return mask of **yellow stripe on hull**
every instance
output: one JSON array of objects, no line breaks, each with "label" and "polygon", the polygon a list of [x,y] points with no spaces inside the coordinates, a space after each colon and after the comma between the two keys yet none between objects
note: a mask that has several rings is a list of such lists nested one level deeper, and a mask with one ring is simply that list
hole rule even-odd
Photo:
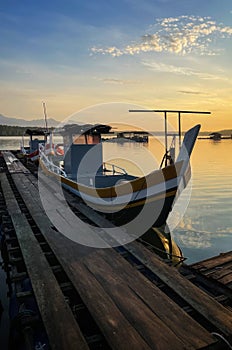
[{"label": "yellow stripe on hull", "polygon": [[[179,162],[174,165],[169,166],[163,169],[154,171],[146,176],[127,182],[129,183],[121,184],[117,185],[117,192],[114,187],[98,188],[93,188],[83,185],[77,183],[69,179],[54,173],[47,169],[40,159],[40,164],[42,169],[45,173],[54,177],[62,183],[81,193],[97,198],[99,197],[103,199],[106,198],[115,198],[121,195],[128,195],[151,187],[165,182],[169,180],[177,178],[180,173],[183,162]],[[146,185],[149,184],[149,186]]]}]

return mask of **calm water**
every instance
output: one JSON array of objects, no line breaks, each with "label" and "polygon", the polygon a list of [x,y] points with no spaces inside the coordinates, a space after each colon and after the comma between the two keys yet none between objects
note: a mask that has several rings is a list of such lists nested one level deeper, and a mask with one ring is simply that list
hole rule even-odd
[{"label": "calm water", "polygon": [[192,192],[189,205],[182,220],[178,226],[174,231],[174,237],[176,241],[181,247],[186,257],[188,257],[188,263],[204,259],[226,251],[232,250],[232,156],[232,140],[213,141],[209,140],[198,140],[193,153],[191,161],[193,174],[192,179]]},{"label": "calm water", "polygon": [[[232,140],[224,140],[216,142],[209,140],[198,140],[193,152],[191,161],[192,167],[192,182],[188,189],[184,191],[173,211],[170,223],[174,239],[181,248],[189,263],[207,258],[226,251],[232,250],[232,156]],[[110,161],[116,163],[137,175],[145,174],[159,166],[163,149],[159,143],[152,139],[150,139],[149,145],[134,143],[126,143],[122,144],[114,143],[104,143],[104,157],[106,161]],[[0,149],[18,149],[21,137],[0,137]],[[182,219],[178,219],[178,205],[183,210],[189,201],[187,210],[184,210],[184,215]]]}]

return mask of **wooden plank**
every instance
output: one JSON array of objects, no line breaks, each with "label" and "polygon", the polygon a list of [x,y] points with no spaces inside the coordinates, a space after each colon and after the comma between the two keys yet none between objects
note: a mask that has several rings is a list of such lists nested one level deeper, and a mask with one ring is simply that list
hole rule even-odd
[{"label": "wooden plank", "polygon": [[83,258],[85,265],[98,281],[105,289],[108,295],[113,299],[115,303],[127,319],[146,341],[151,348],[160,349],[167,349],[170,344],[172,344],[172,348],[177,350],[185,348],[186,349],[192,348],[183,343],[168,326],[164,324],[156,314],[152,312],[149,306],[144,303],[139,297],[130,287],[130,285],[124,280],[107,265],[104,260],[99,259],[98,253]]},{"label": "wooden plank", "polygon": [[[12,174],[12,178],[13,178],[16,185],[23,197],[25,202],[31,213],[44,217],[40,222],[43,225],[44,218],[46,216],[45,222],[48,222],[50,227],[54,226],[47,217],[44,210],[44,206],[47,211],[49,212],[49,216],[52,217],[56,224],[63,228],[67,238],[74,239],[75,237],[85,245],[90,246],[88,245],[95,246],[97,238],[99,245],[109,246],[105,241],[101,239],[100,235],[96,235],[95,229],[90,226],[85,224],[82,220],[75,216],[75,214],[70,210],[66,201],[59,198],[55,196],[53,192],[49,192],[47,188],[41,185],[40,186],[40,193],[34,189],[31,191],[30,183],[24,175],[18,174]],[[41,203],[40,196],[42,192],[42,196],[43,204]]]},{"label": "wooden plank", "polygon": [[[109,223],[108,221],[98,214],[94,212],[89,208],[84,206],[80,203],[75,203],[75,201],[71,195],[67,194],[66,196],[68,199],[75,207],[86,215],[89,215],[93,221],[99,225],[102,225],[108,227],[113,227],[113,224]],[[218,303],[213,305],[208,316],[207,307],[207,299],[208,295],[204,294],[204,299],[203,306],[201,306],[201,294],[196,294],[199,296],[194,298],[192,302],[191,297],[185,299],[187,302],[191,302],[195,307],[195,309],[201,313],[211,322],[211,314],[214,318],[214,310],[217,315],[216,309],[217,310]],[[146,256],[148,252],[143,250],[141,256],[141,252],[136,248],[140,247],[137,242],[134,242],[132,246],[128,245],[128,248],[133,255],[134,255],[146,264],[150,261],[150,255],[154,255],[149,251],[149,256]],[[224,315],[222,314],[212,322],[216,325],[221,327],[219,329],[225,329],[226,327],[221,326],[221,322],[222,324]],[[186,283],[186,279],[184,279],[178,272],[178,277],[182,285]],[[174,280],[171,284],[171,288],[176,291],[176,285],[179,283]],[[198,293],[199,289],[191,284],[185,288],[187,289],[190,288],[195,287],[194,292]],[[183,297],[182,289],[177,288],[177,293]],[[159,265],[159,261],[155,260],[156,267],[155,272]],[[173,273],[169,271],[167,276],[165,276],[165,280],[170,277],[168,275]],[[49,183],[55,191],[55,185],[50,183],[48,178]],[[230,332],[230,322],[229,324],[229,328],[228,332]],[[169,269],[165,264],[164,266]],[[142,260],[141,259],[142,256]]]},{"label": "wooden plank", "polygon": [[13,223],[24,259],[38,305],[48,336],[51,348],[54,349],[62,349],[66,348],[71,349],[87,349],[89,348],[83,337],[83,336],[71,311],[66,302],[58,284],[36,239],[23,213],[21,213],[16,200],[5,175],[6,174],[0,174],[0,178],[7,207]]},{"label": "wooden plank", "polygon": [[[120,349],[125,350],[129,347],[134,348],[138,347],[142,349],[150,349],[148,345],[128,321],[105,291],[103,287],[85,271],[84,274],[81,265],[82,257],[87,254],[91,254],[92,249],[77,245],[66,238],[54,229],[53,226],[42,209],[40,211],[40,203],[38,191],[32,198],[30,192],[25,189],[26,178],[22,183],[20,176],[12,175],[13,178],[21,195],[26,203],[29,210],[33,218],[50,245],[57,258],[60,262],[71,281],[83,300],[86,304],[102,332],[112,348],[116,350]],[[123,342],[126,338],[126,343]]]},{"label": "wooden plank", "polygon": [[[150,330],[156,338],[160,336],[156,332],[164,332],[167,341],[169,337],[174,340],[176,336],[183,344],[186,349],[192,347],[196,349],[215,343],[215,339],[202,327],[187,314],[183,310],[146,278],[136,270],[120,256],[114,251],[109,249],[99,251],[89,256],[83,258],[83,262],[91,272],[95,274],[96,278],[103,283],[109,295],[116,299],[117,304],[121,304],[121,308],[124,308],[128,318],[127,305],[132,302],[134,307],[138,310],[143,310],[144,314],[147,308],[153,313],[151,318],[153,321],[158,318],[155,331],[152,325],[152,321],[148,321],[147,317],[137,311],[138,316],[142,323],[134,321],[134,313],[130,314],[131,319],[131,323],[138,327],[138,331],[145,336]],[[165,343],[161,344],[165,349]],[[168,330],[164,329],[168,326]],[[160,330],[158,327],[160,324]]]},{"label": "wooden plank", "polygon": [[[115,233],[111,234],[109,231],[103,230],[105,229],[99,231],[99,237],[100,237],[111,246],[124,245],[126,240],[128,242],[134,239],[126,233],[126,231],[119,228],[112,224],[112,223],[96,212],[91,208],[80,202],[78,198],[74,198],[68,191],[64,190],[65,192],[65,200],[70,204],[76,208],[83,214],[87,217],[91,218],[91,219],[97,226],[102,227],[113,228]],[[60,183],[40,173],[40,180],[41,180],[40,184],[46,183],[46,188],[52,190],[53,196],[58,198],[59,201],[61,201],[60,194]]]},{"label": "wooden plank", "polygon": [[[196,271],[190,266],[183,264],[179,270],[182,275],[186,278],[187,276],[187,279],[190,273],[194,278],[195,279],[191,280],[194,284],[201,285],[203,289],[205,286],[207,290],[208,291],[212,291],[214,295],[221,295],[225,296],[230,302],[232,299],[232,288],[230,288],[230,286],[222,284],[220,281],[220,279],[218,280],[205,275],[198,271]],[[216,296],[214,299],[218,301]],[[222,304],[227,307],[229,306],[224,304]]]},{"label": "wooden plank", "polygon": [[36,183],[32,182],[31,176],[32,177],[37,181],[37,180],[32,174],[28,174],[25,178],[24,174],[23,177],[20,173],[19,175],[22,181],[23,184],[25,179],[27,180],[26,185],[25,185],[28,190],[33,192],[34,194],[37,189],[38,191],[38,185],[37,187],[36,182],[34,182]]},{"label": "wooden plank", "polygon": [[31,207],[32,208],[34,213],[43,213],[46,215],[44,212],[43,206],[40,200],[40,198],[38,190],[34,188],[30,181],[31,180],[28,180],[26,176],[22,174],[12,174],[12,180],[13,178],[15,184],[21,195],[22,195],[23,192],[23,198],[26,205]]},{"label": "wooden plank", "polygon": [[2,154],[7,165],[8,169],[10,173],[29,173],[29,170],[25,168],[21,162],[13,155],[14,154],[8,151],[2,151]]},{"label": "wooden plank", "polygon": [[[193,297],[193,301],[191,301],[191,297],[187,298],[187,303],[189,298],[193,305],[195,305],[196,310],[203,314],[203,316],[207,315],[206,316],[209,320],[209,321],[213,323],[219,327],[219,329],[226,329],[226,331],[230,332],[230,322],[226,322],[226,326],[220,324],[224,323],[222,322],[221,312],[219,316],[218,317],[217,312],[214,312],[218,305],[222,306],[217,303],[212,306],[209,313],[207,313],[207,301],[205,298],[202,307],[200,300],[201,296],[202,295],[198,293],[198,297],[194,298]],[[150,261],[150,257],[149,254],[154,255],[146,250],[146,252],[142,251],[144,253],[144,257],[142,253],[142,260],[141,259],[141,253],[138,248],[138,244],[137,243],[133,243],[131,247],[130,244],[127,249],[131,251],[136,257],[140,256],[139,259],[145,263],[146,264],[148,259],[146,255],[148,254]],[[184,285],[187,281],[182,277],[181,277],[178,272],[178,276],[181,281],[181,289],[175,287],[178,287],[178,279],[177,282],[172,280],[172,289],[176,291],[177,288],[177,293],[183,294],[182,297],[184,296],[185,298],[185,294],[182,291],[183,283]],[[169,278],[171,273],[173,273],[173,271],[169,272],[167,276],[164,275],[164,279],[165,283],[168,278]],[[156,265],[156,267],[159,271],[159,265],[156,260],[157,267]],[[199,291],[197,287],[196,286],[194,291],[198,292]],[[208,297],[205,293],[203,297],[208,298]],[[216,317],[213,321],[209,318],[214,318],[215,315]],[[63,256],[65,260],[65,254],[63,251]],[[69,254],[73,256],[74,249],[73,252]],[[165,265],[164,265],[167,270],[169,268]],[[191,283],[191,288],[194,287]],[[41,220],[41,224],[43,224],[42,219]],[[208,315],[211,317],[207,317]],[[223,312],[222,313],[225,316]]]},{"label": "wooden plank", "polygon": [[134,242],[127,245],[127,249],[130,251],[152,271],[166,284],[176,292],[183,299],[216,327],[226,335],[231,336],[232,334],[232,313],[227,309],[193,284],[182,276],[179,273],[174,267],[168,266],[164,263],[156,256],[142,246],[137,244]]},{"label": "wooden plank", "polygon": [[220,282],[225,285],[231,285],[232,281],[232,274],[231,272],[218,280],[220,281]]},{"label": "wooden plank", "polygon": [[31,173],[27,175],[27,178],[32,182],[34,186],[38,189],[38,178],[33,175]]},{"label": "wooden plank", "polygon": [[232,269],[231,267],[227,268],[229,267],[221,267],[219,268],[214,270],[207,274],[206,277],[209,278],[217,280],[219,280],[224,277],[230,274],[232,274]]},{"label": "wooden plank", "polygon": [[[69,267],[71,270],[72,281],[90,311],[97,322],[101,330],[106,337],[112,349],[118,350],[139,349],[157,349],[155,341],[151,348],[142,334],[141,336],[134,327],[128,320],[126,316],[115,303],[89,269],[80,261],[77,260],[72,262]],[[128,304],[127,306],[127,312],[129,309]]]},{"label": "wooden plank", "polygon": [[232,262],[232,252],[228,252],[226,253],[222,253],[219,255],[215,257],[204,260],[198,263],[193,264],[190,266],[197,270],[204,272],[204,270],[213,269],[213,268],[223,266],[224,264]]},{"label": "wooden plank", "polygon": [[[92,219],[94,214],[94,219],[95,223],[97,221],[98,224],[106,225],[107,227],[111,224],[99,215],[91,210],[91,209],[81,205],[78,205],[78,209],[82,209],[81,210],[85,215],[90,216],[91,216]],[[203,338],[208,339],[209,343],[210,342],[214,341],[212,339],[206,331],[202,330],[200,326],[199,325],[198,333],[204,335]],[[190,338],[189,342],[191,342],[191,337],[189,337],[189,332],[184,335],[183,334],[183,339],[185,339]],[[192,339],[193,343],[195,340],[195,346],[198,342],[199,345],[202,340],[196,338],[194,339],[196,340]],[[80,269],[79,263],[77,264],[76,265],[74,261],[72,264],[72,267],[74,263],[77,272],[78,269]],[[183,314],[184,313],[180,312],[179,316],[183,316]],[[136,279],[137,277],[137,270],[135,273]],[[83,279],[83,275],[87,275],[83,273],[81,279]],[[91,258],[88,254],[88,259],[92,259]],[[55,185],[53,185],[53,189],[55,190]],[[177,311],[175,308],[175,312],[177,313]],[[174,321],[173,323],[172,322],[174,328]],[[112,254],[112,251],[109,253]],[[127,263],[126,265],[123,267],[126,267]],[[79,290],[80,292],[80,288],[79,286]],[[198,328],[196,325],[196,329]],[[196,335],[194,332],[192,333]],[[118,257],[119,259],[121,258],[119,257]],[[160,311],[162,311],[161,308]],[[193,321],[192,321],[193,323],[195,322]],[[187,324],[187,323],[188,322],[184,323]],[[125,265],[125,260],[124,263]],[[105,289],[105,284],[104,287]],[[107,292],[108,294],[108,289]],[[128,290],[127,293],[128,295]],[[168,317],[167,315],[167,317],[166,320]],[[191,320],[190,323],[191,325]],[[183,326],[180,328],[181,329]]]}]

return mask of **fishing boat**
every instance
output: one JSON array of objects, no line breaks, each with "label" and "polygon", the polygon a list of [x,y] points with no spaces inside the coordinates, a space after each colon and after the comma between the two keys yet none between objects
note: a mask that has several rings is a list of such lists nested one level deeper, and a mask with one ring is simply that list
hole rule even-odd
[{"label": "fishing boat", "polygon": [[144,143],[148,143],[149,137],[149,133],[145,131],[125,131],[121,132],[117,132],[116,134],[116,137],[110,138],[104,141],[111,142],[121,143],[128,142],[133,142]]},{"label": "fishing boat", "polygon": [[[20,158],[24,158],[31,161],[36,164],[38,164],[39,158],[39,149],[41,145],[45,147],[46,144],[46,149],[51,145],[47,145],[47,140],[48,136],[50,133],[48,129],[46,106],[44,102],[43,103],[43,107],[45,124],[45,128],[43,129],[36,128],[34,129],[27,129],[24,133],[22,137],[22,141],[20,147],[20,153],[18,153],[18,157]],[[25,136],[30,136],[29,147],[25,147],[25,139],[24,141]]]},{"label": "fishing boat", "polygon": [[[55,178],[61,182],[62,186],[84,200],[86,204],[90,206],[96,211],[115,216],[117,224],[123,224],[136,217],[145,208],[147,216],[153,217],[153,227],[159,227],[165,224],[175,199],[187,185],[191,176],[189,163],[191,154],[200,129],[200,124],[196,125],[186,132],[182,143],[181,140],[180,122],[179,124],[179,139],[181,145],[178,156],[175,158],[175,147],[172,142],[170,148],[168,148],[167,131],[167,111],[163,111],[165,118],[165,153],[160,168],[153,171],[146,176],[138,177],[131,175],[124,169],[114,165],[103,162],[103,157],[101,135],[106,134],[110,132],[111,127],[107,125],[83,125],[71,124],[63,127],[58,131],[63,137],[64,155],[62,159],[56,156],[48,156],[45,152],[46,147],[40,146],[40,164],[42,169],[46,174]],[[206,112],[177,111],[180,120],[181,113],[210,113]]]},{"label": "fishing boat", "polygon": [[[38,163],[39,157],[39,149],[41,145],[45,146],[46,145],[49,132],[41,129],[27,129],[24,134],[22,138],[22,142],[21,144],[19,158],[23,158],[22,157],[35,163]],[[29,147],[25,147],[25,136],[29,136],[30,138],[29,143]]]}]

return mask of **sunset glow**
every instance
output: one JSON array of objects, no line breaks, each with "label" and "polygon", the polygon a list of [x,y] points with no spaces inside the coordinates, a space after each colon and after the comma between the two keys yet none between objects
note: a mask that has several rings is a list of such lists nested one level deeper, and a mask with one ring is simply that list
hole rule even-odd
[{"label": "sunset glow", "polygon": [[[2,4],[0,13],[1,25],[1,49],[0,64],[1,84],[0,91],[1,105],[0,114],[10,117],[29,119],[43,118],[42,101],[46,101],[49,117],[61,121],[82,108],[101,103],[119,102],[137,104],[147,108],[166,109],[190,109],[212,111],[212,117],[197,117],[197,122],[201,122],[203,130],[212,130],[231,129],[232,91],[232,70],[231,66],[232,48],[232,3],[228,0],[185,1],[181,0],[149,0],[89,1],[85,2],[78,0],[59,1],[48,3],[43,0],[39,2],[13,0]],[[186,128],[191,124],[186,120]]]}]

